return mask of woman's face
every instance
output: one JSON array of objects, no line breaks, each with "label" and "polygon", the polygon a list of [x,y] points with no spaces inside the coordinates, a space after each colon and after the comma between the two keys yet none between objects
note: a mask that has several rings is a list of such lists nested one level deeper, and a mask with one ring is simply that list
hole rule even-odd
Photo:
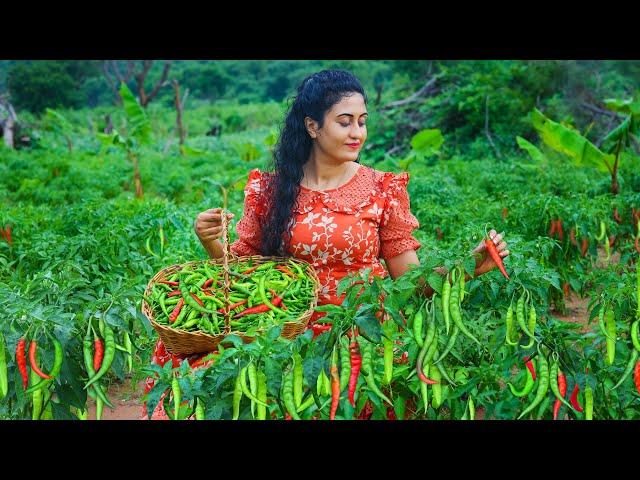
[{"label": "woman's face", "polygon": [[363,96],[357,92],[343,98],[329,110],[325,114],[323,126],[319,128],[318,123],[308,117],[305,119],[308,131],[314,142],[314,147],[320,154],[325,155],[341,163],[356,160],[367,138],[366,120],[368,116]]}]

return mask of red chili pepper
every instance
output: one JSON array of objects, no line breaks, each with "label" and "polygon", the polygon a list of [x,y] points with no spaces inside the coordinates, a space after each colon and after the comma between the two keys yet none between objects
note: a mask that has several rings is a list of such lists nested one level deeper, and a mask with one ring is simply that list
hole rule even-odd
[{"label": "red chili pepper", "polygon": [[214,295],[211,291],[210,289],[202,289],[203,293],[207,296],[214,296]]},{"label": "red chili pepper", "polygon": [[508,209],[505,207],[503,207],[502,212],[502,218],[503,220],[507,217],[508,213]]},{"label": "red chili pepper", "polygon": [[292,278],[296,278],[296,275],[289,269],[285,266],[283,265],[279,265],[275,267],[278,270],[292,277]]},{"label": "red chili pepper", "polygon": [[323,332],[325,332],[331,330],[332,326],[332,324],[316,324],[318,323],[311,325],[311,329],[313,330],[313,335],[312,339],[314,339],[318,336]]},{"label": "red chili pepper", "polygon": [[358,378],[362,363],[362,357],[360,351],[359,344],[356,338],[353,336],[353,340],[350,345],[350,354],[351,372],[348,385],[348,398],[351,405],[355,408],[355,392]]},{"label": "red chili pepper", "polygon": [[11,226],[8,224],[6,225],[5,226],[5,237],[7,242],[11,247],[12,243],[11,230]]},{"label": "red chili pepper", "polygon": [[214,279],[212,278],[208,279],[207,279],[202,286],[202,288],[203,290],[207,288],[213,283]]},{"label": "red chili pepper", "polygon": [[559,239],[562,243],[564,237],[562,224],[562,220],[558,218],[557,223],[557,230],[559,238]]},{"label": "red chili pepper", "polygon": [[614,246],[616,240],[616,236],[615,235],[611,235],[609,238],[609,246],[610,248]]},{"label": "red chili pepper", "polygon": [[173,310],[169,317],[170,323],[174,323],[180,312],[184,304],[184,298],[180,298],[180,299],[178,303]]},{"label": "red chili pepper", "polygon": [[615,206],[613,213],[613,217],[615,221],[619,224],[622,223],[622,220],[618,212],[617,206],[616,208]]},{"label": "red chili pepper", "polygon": [[260,265],[256,265],[252,267],[247,269],[240,273],[247,275],[245,274],[247,274],[251,273],[256,270],[259,266]]},{"label": "red chili pepper", "polygon": [[272,293],[272,298],[271,303],[275,306],[279,306],[282,301],[282,298],[278,296],[274,290],[270,289],[271,295]]},{"label": "red chili pepper", "polygon": [[[238,307],[243,305],[248,302],[248,299],[245,299],[241,301],[230,305],[229,304],[229,309],[230,311]],[[225,310],[224,307],[222,307],[217,310],[217,311],[221,313],[224,313]]]},{"label": "red chili pepper", "polygon": [[191,292],[190,291],[190,295],[200,306],[204,306],[203,302],[202,301],[195,293]]},{"label": "red chili pepper", "polygon": [[578,411],[579,412],[583,412],[583,408],[579,405],[578,399],[579,385],[576,383],[570,398],[570,402],[574,409]]},{"label": "red chili pepper", "polygon": [[634,246],[637,252],[640,254],[640,236],[639,236],[635,238]]},{"label": "red chili pepper", "polygon": [[175,281],[162,280],[157,283],[161,283],[166,284],[172,286],[179,286],[179,282]]},{"label": "red chili pepper", "polygon": [[261,304],[254,307],[248,308],[239,313],[235,315],[234,314],[234,318],[238,318],[249,314],[252,314],[268,312],[270,309],[267,305],[263,304]]},{"label": "red chili pepper", "polygon": [[26,347],[26,342],[25,338],[20,338],[17,345],[16,352],[16,360],[22,379],[23,385],[23,389],[27,390],[28,382],[28,375],[26,362],[27,362],[25,353]]},{"label": "red chili pepper", "polygon": [[582,239],[581,252],[582,257],[585,257],[588,250],[589,244],[589,242],[587,238],[585,237]]},{"label": "red chili pepper", "polygon": [[37,364],[36,359],[37,344],[36,340],[32,340],[29,347],[29,357],[30,365],[32,369],[36,374],[42,378],[47,379],[51,379],[54,378],[50,376],[41,371]]},{"label": "red chili pepper", "polygon": [[525,356],[522,361],[525,361],[526,366],[530,372],[533,380],[535,381],[536,379],[536,375],[535,368],[529,356]]},{"label": "red chili pepper", "polygon": [[[565,375],[560,371],[558,371],[558,386],[560,394],[564,399],[566,392],[567,388],[567,384]],[[553,411],[553,419],[556,420],[558,415],[559,410],[562,404],[562,402],[558,399],[555,400]]]},{"label": "red chili pepper", "polygon": [[501,258],[498,252],[497,247],[494,242],[490,239],[485,239],[485,246],[489,254],[507,280],[509,280],[509,277],[506,271]]},{"label": "red chili pepper", "polygon": [[174,290],[167,294],[167,297],[171,297],[179,295],[181,295],[181,290]]},{"label": "red chili pepper", "polygon": [[442,240],[443,236],[443,233],[440,227],[436,227],[436,231],[437,237],[438,240]]},{"label": "red chili pepper", "polygon": [[104,353],[104,348],[102,342],[100,338],[96,338],[94,341],[94,352],[93,367],[96,372],[100,369]]},{"label": "red chili pepper", "polygon": [[638,392],[639,395],[640,393],[640,360],[638,360],[635,366],[634,371],[634,376],[633,374],[634,379],[634,383],[636,388]]},{"label": "red chili pepper", "polygon": [[337,409],[339,404],[340,396],[340,382],[337,365],[332,365],[330,369],[331,381],[332,398],[331,403],[330,416],[330,420],[334,420]]},{"label": "red chili pepper", "polygon": [[289,413],[285,413],[285,420],[292,420],[292,418],[290,414]]},{"label": "red chili pepper", "polygon": [[551,226],[548,237],[553,238],[556,231],[556,222],[555,220],[551,220]]},{"label": "red chili pepper", "polygon": [[570,291],[570,287],[569,283],[565,282],[563,285],[563,289],[564,297],[567,298],[569,297]]},{"label": "red chili pepper", "polygon": [[571,228],[570,233],[570,240],[571,244],[577,247],[578,247],[578,244],[575,235],[575,228]]}]

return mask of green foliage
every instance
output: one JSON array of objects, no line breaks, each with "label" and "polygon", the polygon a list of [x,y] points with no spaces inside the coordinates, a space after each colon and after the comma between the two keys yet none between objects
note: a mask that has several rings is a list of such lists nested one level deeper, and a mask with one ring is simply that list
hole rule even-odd
[{"label": "green foliage", "polygon": [[34,61],[27,63],[14,63],[8,73],[7,85],[16,108],[23,108],[35,113],[42,113],[47,107],[54,108],[81,107],[85,101],[80,88],[84,80],[98,74],[94,64],[88,61],[48,61]]}]

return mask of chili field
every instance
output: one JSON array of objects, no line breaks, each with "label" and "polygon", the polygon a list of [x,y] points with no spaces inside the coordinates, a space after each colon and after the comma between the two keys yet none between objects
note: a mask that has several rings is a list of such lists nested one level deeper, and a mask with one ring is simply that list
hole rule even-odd
[{"label": "chili field", "polygon": [[[458,139],[442,125],[424,121],[405,138],[394,138],[393,110],[370,105],[370,144],[362,153],[360,162],[382,171],[408,171],[411,211],[419,219],[420,265],[398,278],[368,279],[368,272],[344,279],[339,289],[346,294],[344,305],[316,307],[327,314],[318,325],[293,338],[283,338],[279,317],[291,277],[301,282],[288,290],[308,302],[301,292],[310,285],[306,272],[270,265],[259,271],[246,264],[236,272],[243,280],[232,299],[235,325],[242,325],[244,308],[271,315],[250,344],[233,334],[201,363],[150,364],[158,335],[141,309],[147,300],[156,313],[172,313],[179,301],[207,314],[223,313],[225,306],[179,288],[216,289],[212,271],[183,271],[158,297],[143,299],[149,281],[162,269],[191,262],[204,266],[208,257],[192,229],[197,213],[220,206],[236,214],[229,227],[229,242],[236,240],[235,224],[242,214],[248,170],[267,168],[285,103],[197,103],[183,113],[188,135],[182,145],[174,133],[175,113],[170,106],[151,103],[145,110],[127,87],[121,87],[123,106],[48,111],[40,115],[28,115],[31,146],[0,151],[0,419],[85,419],[118,404],[110,392],[130,388],[141,417],[162,402],[171,419],[474,420],[603,420],[640,420],[640,161],[638,136],[640,109],[638,94],[601,101],[601,109],[613,115],[593,117],[601,136],[552,115],[552,109],[531,108],[526,117],[530,138],[502,131],[499,151],[483,131],[465,148],[453,148]],[[498,269],[463,282],[465,272],[473,276],[475,260],[471,252],[490,228],[504,232],[510,254],[504,263],[509,280]],[[243,125],[213,136],[206,134],[213,114]],[[104,113],[112,114],[114,129],[107,133],[97,126]],[[420,282],[425,280],[436,293],[428,300],[418,294]],[[584,317],[571,322],[569,304],[583,308]],[[140,389],[147,376],[156,382],[146,396]],[[221,330],[209,321],[213,334]],[[288,316],[301,313],[292,306]],[[445,266],[447,276],[435,272]]]}]

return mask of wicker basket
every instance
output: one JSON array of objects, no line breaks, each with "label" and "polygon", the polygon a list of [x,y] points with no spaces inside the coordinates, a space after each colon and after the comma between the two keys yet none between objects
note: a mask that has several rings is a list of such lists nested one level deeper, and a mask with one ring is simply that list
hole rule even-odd
[{"label": "wicker basket", "polygon": [[[223,217],[223,258],[217,259],[188,262],[184,264],[173,265],[160,270],[149,282],[145,291],[145,296],[150,297],[153,286],[158,282],[164,280],[185,266],[197,265],[206,262],[211,265],[223,265],[224,281],[223,288],[227,306],[229,303],[228,298],[230,287],[228,268],[229,264],[241,263],[250,261],[254,264],[260,264],[270,261],[282,262],[293,261],[305,266],[306,270],[314,285],[314,292],[313,299],[307,310],[300,315],[296,320],[283,323],[281,336],[287,338],[293,338],[304,332],[317,304],[320,284],[317,274],[312,265],[305,261],[296,258],[273,256],[236,256],[228,252],[227,229],[225,214]],[[174,354],[190,354],[208,352],[216,349],[218,345],[227,335],[232,334],[239,336],[246,343],[255,340],[255,336],[246,336],[244,332],[232,331],[230,324],[230,312],[225,312],[224,317],[225,328],[224,333],[216,335],[207,334],[203,332],[190,332],[176,329],[156,323],[151,306],[143,298],[142,307],[142,312],[149,320],[152,326],[158,333],[167,350]],[[263,331],[257,330],[255,335],[260,335]]]}]

